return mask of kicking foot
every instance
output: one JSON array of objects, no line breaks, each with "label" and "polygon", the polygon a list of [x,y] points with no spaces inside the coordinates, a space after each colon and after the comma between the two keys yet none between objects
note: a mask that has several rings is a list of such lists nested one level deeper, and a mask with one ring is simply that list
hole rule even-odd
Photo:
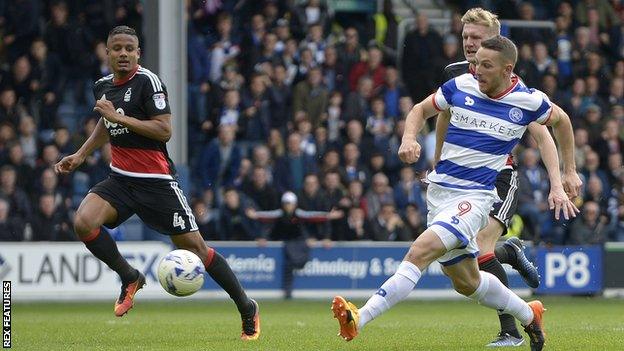
[{"label": "kicking foot", "polygon": [[342,337],[345,341],[349,341],[356,337],[358,334],[359,312],[357,307],[340,296],[336,296],[333,300],[331,310],[333,311],[334,317],[338,320],[340,327],[340,331],[338,335]]},{"label": "kicking foot", "polygon": [[260,334],[260,326],[259,307],[257,302],[252,299],[251,301],[253,302],[255,311],[252,317],[246,318],[242,318],[242,327],[241,340],[249,341],[258,339]]}]

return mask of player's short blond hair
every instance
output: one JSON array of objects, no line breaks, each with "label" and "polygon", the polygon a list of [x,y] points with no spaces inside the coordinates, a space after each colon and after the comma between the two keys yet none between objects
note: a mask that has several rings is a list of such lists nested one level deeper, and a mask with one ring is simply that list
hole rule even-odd
[{"label": "player's short blond hair", "polygon": [[496,32],[493,34],[500,34],[501,25],[496,14],[493,13],[482,8],[478,7],[479,8],[473,8],[469,10],[462,16],[461,21],[464,24],[472,24],[481,25],[491,29]]}]

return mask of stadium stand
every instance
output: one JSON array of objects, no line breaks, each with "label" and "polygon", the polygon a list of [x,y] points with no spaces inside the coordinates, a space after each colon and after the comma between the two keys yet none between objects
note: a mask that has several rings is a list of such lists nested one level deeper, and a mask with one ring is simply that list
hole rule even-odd
[{"label": "stadium stand", "polygon": [[[345,216],[325,226],[308,226],[308,234],[321,240],[413,240],[425,223],[424,174],[432,165],[434,136],[430,127],[422,137],[423,159],[412,167],[403,167],[397,157],[405,116],[415,101],[419,101],[442,83],[441,70],[449,63],[462,60],[461,37],[456,25],[443,32],[429,24],[425,14],[416,15],[416,27],[405,35],[403,57],[396,56],[397,16],[389,8],[362,22],[335,13],[322,1],[247,1],[235,9],[237,1],[188,1],[188,136],[193,208],[206,240],[254,239],[264,236],[268,230],[254,230],[261,225],[246,218],[242,207],[252,206],[262,210],[274,209],[282,192],[295,191],[308,210],[343,209]],[[124,24],[141,29],[143,4],[137,0],[114,0],[112,8],[99,1],[0,1],[0,241],[71,240],[71,216],[89,188],[107,176],[111,149],[106,147],[89,158],[80,171],[68,176],[57,176],[50,168],[59,158],[76,150],[94,128],[92,82],[110,73],[105,52],[106,34],[115,25]],[[451,23],[468,7],[483,6],[508,19],[553,21],[555,30],[514,27],[507,34],[518,44],[520,55],[516,71],[529,85],[539,88],[570,114],[575,129],[577,166],[585,185],[577,202],[583,214],[570,223],[553,219],[547,210],[548,180],[534,141],[527,135],[515,152],[522,180],[519,215],[514,218],[511,233],[538,244],[576,244],[624,241],[624,31],[624,4],[620,1],[526,1],[517,6],[507,6],[511,1],[471,1],[446,1],[456,6]],[[125,225],[134,234],[138,225],[131,221]],[[142,235],[132,234],[118,239],[142,239]]]}]

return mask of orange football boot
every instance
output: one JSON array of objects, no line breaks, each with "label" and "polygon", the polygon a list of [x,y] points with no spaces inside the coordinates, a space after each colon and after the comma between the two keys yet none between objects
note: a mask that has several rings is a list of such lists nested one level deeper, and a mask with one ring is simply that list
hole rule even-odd
[{"label": "orange football boot", "polygon": [[145,276],[139,272],[139,277],[134,281],[130,283],[122,285],[120,295],[114,306],[114,311],[116,316],[120,317],[127,313],[133,306],[134,297],[137,291],[142,288],[145,284]]},{"label": "orange football boot", "polygon": [[537,300],[528,303],[534,314],[533,321],[529,325],[525,326],[524,331],[529,335],[530,341],[530,346],[532,351],[541,351],[545,343],[546,334],[543,327],[543,322],[542,320],[543,314],[546,310],[543,305],[541,301]]},{"label": "orange football boot", "polygon": [[247,341],[256,340],[260,337],[260,326],[259,307],[258,303],[252,299],[252,301],[255,307],[255,311],[253,316],[249,318],[242,318],[242,327],[241,340]]},{"label": "orange football boot", "polygon": [[359,312],[357,307],[353,303],[349,302],[340,296],[336,296],[333,300],[331,310],[333,311],[334,317],[338,320],[340,327],[340,331],[338,335],[342,337],[344,340],[349,341],[356,337],[358,334]]}]

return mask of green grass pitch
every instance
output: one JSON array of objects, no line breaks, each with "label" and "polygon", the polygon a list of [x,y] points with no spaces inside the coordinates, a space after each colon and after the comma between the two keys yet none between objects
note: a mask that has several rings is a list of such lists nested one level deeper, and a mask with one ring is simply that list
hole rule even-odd
[{"label": "green grass pitch", "polygon": [[[497,333],[498,321],[494,312],[469,301],[405,301],[367,326],[358,338],[348,343],[336,336],[338,327],[330,312],[330,301],[317,301],[299,300],[285,302],[273,300],[260,301],[261,310],[262,334],[259,341],[243,343],[239,340],[240,322],[233,303],[226,301],[186,301],[182,299],[159,302],[141,301],[140,294],[133,310],[122,318],[114,317],[111,303],[14,303],[13,308],[12,334],[14,350],[283,350],[294,351],[317,350],[485,350],[484,346]],[[545,350],[624,350],[624,299],[559,298],[551,297],[543,300],[548,311],[545,315],[546,329],[548,338]],[[526,346],[519,349],[530,349]]]}]

